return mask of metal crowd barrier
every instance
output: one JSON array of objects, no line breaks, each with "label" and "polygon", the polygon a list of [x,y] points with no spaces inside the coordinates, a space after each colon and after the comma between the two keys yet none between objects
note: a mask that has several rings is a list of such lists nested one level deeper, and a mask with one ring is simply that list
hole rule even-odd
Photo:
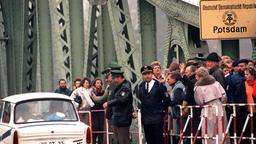
[{"label": "metal crowd barrier", "polygon": [[[106,144],[110,144],[110,140],[109,136],[114,134],[113,133],[113,131],[112,133],[109,129],[109,123],[107,119],[105,117],[104,123],[105,121],[104,126],[105,124],[105,130],[103,131],[93,131],[92,112],[93,113],[104,112],[105,115],[106,113],[106,111],[104,110],[93,110],[89,111],[78,111],[79,114],[85,113],[89,115],[89,124],[88,124],[90,127],[92,131],[92,134],[105,134],[106,140]],[[139,109],[137,118],[136,121],[137,119],[138,130],[136,131],[130,131],[130,134],[134,135],[134,134],[138,135],[138,138],[139,144],[143,144],[143,138],[144,136],[142,130],[141,117],[141,113]]]},{"label": "metal crowd barrier", "polygon": [[[178,144],[183,144],[186,139],[189,144],[196,144],[198,140],[202,141],[205,144],[209,143],[209,141],[215,141],[216,144],[222,144],[229,143],[230,140],[234,144],[240,144],[244,140],[250,140],[251,144],[256,142],[256,138],[254,134],[255,129],[253,128],[256,123],[254,112],[254,108],[256,108],[256,104],[222,104],[224,111],[226,107],[232,108],[232,112],[229,119],[226,119],[226,113],[220,112],[216,105],[194,106],[178,106],[180,109],[180,115],[183,115],[183,109],[188,107],[189,111],[187,117],[186,115],[185,124],[181,118],[179,121],[180,129],[179,133],[175,133],[175,128],[174,119],[172,118],[172,114],[170,110],[165,113],[164,122],[164,134],[163,132],[164,140],[164,144],[174,144],[174,137],[179,137]],[[237,124],[242,124],[237,122],[237,109],[242,108],[240,107],[245,107],[249,110],[244,123],[242,131],[240,135],[237,134]],[[131,135],[135,134],[138,135],[139,144],[143,144],[144,137],[141,120],[141,113],[139,109],[137,118],[136,123],[139,129],[135,131],[130,131]],[[92,131],[93,134],[98,133],[105,134],[106,140],[106,144],[109,144],[110,142],[109,136],[114,134],[109,129],[109,123],[107,119],[105,119],[105,129],[104,131]],[[195,133],[193,132],[194,122],[195,124],[194,117],[195,119],[194,110],[197,109],[205,109],[203,114],[200,113],[200,121],[197,127]],[[208,127],[209,119],[209,115],[207,109],[212,108],[215,112],[215,128]],[[89,116],[89,124],[92,130],[93,130],[92,113],[103,112],[105,113],[105,110],[93,110],[91,111],[78,111],[79,114],[83,113],[87,113]],[[244,135],[246,128],[249,124],[251,125],[250,130],[250,137],[245,137]],[[211,136],[210,137],[208,133],[210,129],[215,131],[215,135]],[[233,121],[233,132],[231,135],[229,132]],[[190,132],[187,136],[185,133],[189,128]],[[201,134],[201,130],[205,130],[205,134]]]},{"label": "metal crowd barrier", "polygon": [[[190,113],[188,115],[185,123],[184,124],[182,120],[180,120],[181,130],[179,134],[169,134],[172,136],[176,136],[178,135],[180,137],[179,142],[179,144],[183,143],[184,139],[190,139],[190,144],[195,144],[198,139],[202,140],[203,142],[207,144],[207,140],[211,139],[217,141],[214,143],[219,144],[219,143],[223,144],[228,143],[232,140],[234,144],[240,144],[242,140],[250,140],[250,143],[252,144],[256,142],[256,138],[254,134],[255,132],[254,127],[256,123],[254,119],[255,115],[254,114],[254,108],[256,108],[256,104],[223,104],[223,110],[225,111],[226,107],[231,107],[233,112],[231,114],[229,119],[224,118],[226,117],[225,112],[221,112],[221,114],[217,106],[213,105],[197,106],[179,106],[180,110],[180,115],[182,115],[182,109],[187,108],[188,108]],[[194,109],[211,108],[211,107],[215,109],[215,120],[216,118],[215,127],[215,131],[216,135],[210,138],[207,134],[208,129],[209,131],[208,124],[208,115],[207,110],[205,110],[203,115],[200,115],[200,122],[197,128],[197,130],[195,134],[193,134],[192,130],[193,124],[193,120],[194,116],[193,111]],[[245,120],[244,123],[237,123],[236,118],[237,120],[237,109],[242,108],[240,107],[244,107],[249,110]],[[244,135],[247,125],[248,127],[249,121],[250,123],[250,137],[245,137]],[[243,128],[241,134],[237,136],[237,124],[242,124]],[[203,125],[205,125],[205,135],[199,136],[201,130]],[[190,135],[188,136],[184,136],[185,132],[188,128],[190,123]],[[232,122],[233,122],[233,133],[229,134],[230,127]],[[221,128],[221,135],[219,135],[219,128]],[[221,124],[219,120],[219,119],[221,119]],[[221,142],[218,141],[221,140]]]},{"label": "metal crowd barrier", "polygon": [[[180,122],[180,134],[179,144],[183,143],[183,138],[189,138],[191,143],[195,144],[197,139],[197,138],[204,139],[206,144],[207,142],[207,140],[212,139],[216,141],[217,143],[219,136],[218,137],[219,129],[219,122],[217,117],[219,117],[218,113],[218,109],[217,106],[213,105],[207,105],[205,106],[188,106],[185,108],[189,108],[190,112],[190,113],[187,117],[184,127],[183,126],[183,121],[181,117]],[[193,121],[194,116],[193,115],[193,109],[196,108],[206,108],[204,109],[214,108],[216,113],[215,114],[216,119],[215,128],[215,133],[216,133],[215,137],[209,137],[208,134],[208,114],[207,110],[205,110],[203,116],[202,114],[201,119],[195,135],[194,137],[193,132],[190,132],[190,136],[184,137],[184,134],[188,127],[190,121],[190,131],[192,131]],[[205,130],[204,128],[205,133],[204,136],[200,137],[198,136],[203,125],[203,121],[205,125]],[[179,106],[180,108],[180,115],[183,115],[182,110],[182,109],[186,107]]]},{"label": "metal crowd barrier", "polygon": [[[233,120],[234,124],[234,137],[230,137],[228,138],[233,139],[235,144],[237,143],[237,138],[238,140],[238,144],[240,144],[243,139],[246,139],[251,140],[251,144],[252,142],[253,144],[256,139],[256,137],[254,137],[254,125],[256,125],[256,121],[254,121],[254,108],[256,108],[256,104],[225,104],[222,106],[227,107],[231,107],[233,108],[233,112],[230,117],[228,121],[228,124],[224,134],[224,140],[227,139],[228,135],[228,131],[229,131],[232,120]],[[249,109],[249,113],[248,113],[244,124],[243,125],[242,133],[238,137],[236,132],[237,130],[237,124],[236,120],[237,116],[236,109],[237,111],[237,107],[247,107]],[[245,137],[243,136],[247,126],[248,126],[249,120],[250,120],[251,127],[250,128],[251,137]],[[224,144],[224,142],[221,143]]]}]

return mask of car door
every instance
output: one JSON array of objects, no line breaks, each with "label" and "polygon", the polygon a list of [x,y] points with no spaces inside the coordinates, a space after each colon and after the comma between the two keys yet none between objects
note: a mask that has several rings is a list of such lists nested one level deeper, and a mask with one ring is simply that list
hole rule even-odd
[{"label": "car door", "polygon": [[11,136],[12,130],[12,129],[9,125],[11,118],[11,103],[9,102],[4,102],[2,101],[0,105],[0,115],[1,113],[0,120],[1,120],[0,123],[0,144],[6,144],[12,142]]}]

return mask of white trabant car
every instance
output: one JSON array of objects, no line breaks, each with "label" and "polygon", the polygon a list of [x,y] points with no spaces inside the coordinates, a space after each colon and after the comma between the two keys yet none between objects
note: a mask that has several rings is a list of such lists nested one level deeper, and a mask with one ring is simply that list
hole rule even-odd
[{"label": "white trabant car", "polygon": [[73,101],[70,97],[61,94],[51,93],[29,93],[27,94],[21,94],[7,97],[1,100],[0,101],[0,144],[91,144],[91,131],[88,125],[86,125],[79,120],[78,114],[74,106]]}]

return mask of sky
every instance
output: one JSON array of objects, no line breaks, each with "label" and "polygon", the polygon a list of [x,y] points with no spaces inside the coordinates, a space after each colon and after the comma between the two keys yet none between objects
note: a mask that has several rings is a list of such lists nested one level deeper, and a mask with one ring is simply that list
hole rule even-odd
[{"label": "sky", "polygon": [[201,0],[181,0],[183,1],[194,5],[199,6],[199,1]]}]

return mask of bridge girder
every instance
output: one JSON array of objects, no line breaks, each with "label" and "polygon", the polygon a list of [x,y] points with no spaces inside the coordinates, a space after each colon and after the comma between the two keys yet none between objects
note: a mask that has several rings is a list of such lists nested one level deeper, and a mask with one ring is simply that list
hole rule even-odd
[{"label": "bridge girder", "polygon": [[3,16],[3,6],[1,1],[0,4],[0,82],[1,80],[0,87],[0,100],[1,98],[1,97],[7,95],[8,86],[7,79],[7,66],[6,49],[6,43],[8,39],[5,34],[5,28],[4,24],[5,22]]},{"label": "bridge girder", "polygon": [[[203,53],[208,53],[206,43],[202,49],[196,49],[188,37],[188,24],[199,28],[199,14],[198,7],[182,1],[172,0],[139,0],[141,40],[142,46],[138,46],[134,33],[132,22],[127,0],[108,0],[107,5],[90,6],[90,30],[88,34],[84,34],[83,5],[81,0],[26,0],[22,1],[10,0],[1,0],[1,9],[3,13],[2,17],[4,22],[0,25],[0,57],[0,80],[5,82],[0,84],[1,94],[11,94],[24,92],[41,91],[52,91],[57,85],[57,80],[61,78],[66,78],[71,89],[72,81],[77,77],[82,77],[86,76],[94,78],[101,76],[100,72],[112,61],[116,61],[124,67],[126,77],[132,82],[133,88],[136,88],[141,79],[139,69],[142,64],[149,64],[150,61],[157,59],[156,38],[156,26],[155,7],[160,8],[169,18],[169,30],[166,45],[163,49],[168,53],[169,49],[176,45],[180,46],[184,53],[186,59],[191,56],[195,56],[198,52]],[[167,66],[168,59],[166,54],[164,65]],[[255,40],[251,40],[255,49]],[[254,48],[254,60],[256,56]],[[4,38],[2,42],[1,37]]]},{"label": "bridge girder", "polygon": [[160,8],[163,12],[169,16],[174,18],[180,21],[191,25],[197,27],[199,27],[199,9],[197,6],[184,2],[180,0],[145,0],[147,1],[156,7]]}]

